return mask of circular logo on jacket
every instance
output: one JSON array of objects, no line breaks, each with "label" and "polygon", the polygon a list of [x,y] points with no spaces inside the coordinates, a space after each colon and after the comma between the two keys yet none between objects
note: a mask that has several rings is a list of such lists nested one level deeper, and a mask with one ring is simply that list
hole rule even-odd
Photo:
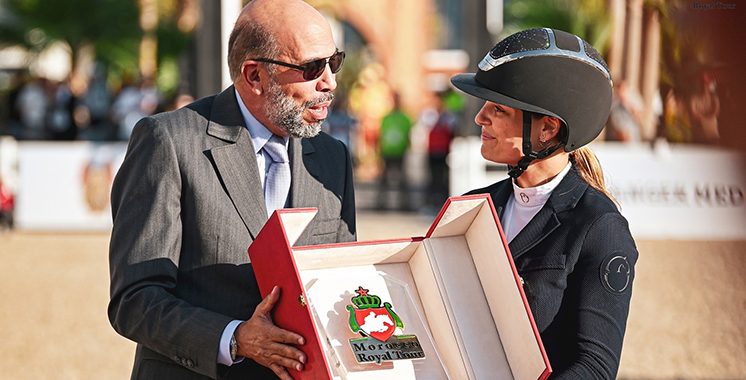
[{"label": "circular logo on jacket", "polygon": [[627,290],[631,282],[633,269],[625,255],[619,253],[615,253],[610,255],[602,262],[600,270],[601,278],[603,284],[606,289],[614,293],[622,293]]}]

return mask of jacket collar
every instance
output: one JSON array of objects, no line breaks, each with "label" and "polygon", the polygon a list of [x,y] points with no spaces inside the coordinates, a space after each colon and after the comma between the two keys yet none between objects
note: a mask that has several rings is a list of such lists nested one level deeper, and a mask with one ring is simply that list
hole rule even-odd
[{"label": "jacket collar", "polygon": [[[577,168],[573,167],[554,190],[544,206],[514,239],[510,242],[509,247],[513,257],[517,258],[538,244],[552,232],[562,224],[557,215],[575,207],[589,185],[577,174]],[[498,207],[498,215],[501,219],[508,197],[512,195],[513,190],[511,180],[507,179],[501,183],[491,194],[493,201]]]},{"label": "jacket collar", "polygon": [[237,142],[246,129],[244,121],[240,112],[234,90],[234,86],[231,86],[217,95],[213,102],[208,124],[207,129],[207,134],[228,142]]}]

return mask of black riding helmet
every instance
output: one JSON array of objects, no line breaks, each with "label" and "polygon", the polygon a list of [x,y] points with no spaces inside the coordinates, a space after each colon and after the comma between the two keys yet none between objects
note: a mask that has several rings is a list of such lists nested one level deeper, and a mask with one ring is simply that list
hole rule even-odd
[{"label": "black riding helmet", "polygon": [[[537,28],[518,32],[500,41],[482,60],[476,73],[459,74],[451,78],[452,85],[473,96],[524,111],[523,122],[523,157],[509,173],[514,178],[520,176],[534,159],[546,157],[562,146],[569,152],[586,145],[599,135],[609,115],[612,98],[612,79],[606,63],[600,55],[590,44],[573,34],[549,28]],[[532,149],[530,138],[532,113],[556,117],[563,122],[565,130],[561,144],[537,152]]]}]

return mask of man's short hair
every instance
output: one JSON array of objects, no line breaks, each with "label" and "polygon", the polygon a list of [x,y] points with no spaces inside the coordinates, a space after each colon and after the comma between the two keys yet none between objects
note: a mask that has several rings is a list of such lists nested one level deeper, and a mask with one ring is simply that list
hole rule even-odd
[{"label": "man's short hair", "polygon": [[229,38],[228,57],[228,64],[231,77],[234,82],[241,73],[241,64],[249,58],[274,58],[277,53],[277,46],[274,37],[264,26],[251,20],[238,20]]}]

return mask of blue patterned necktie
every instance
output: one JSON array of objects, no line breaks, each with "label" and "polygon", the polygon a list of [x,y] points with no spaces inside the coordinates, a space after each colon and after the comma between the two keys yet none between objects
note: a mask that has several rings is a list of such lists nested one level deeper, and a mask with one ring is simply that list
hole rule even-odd
[{"label": "blue patterned necktie", "polygon": [[268,214],[269,216],[277,209],[284,208],[288,195],[291,181],[290,168],[287,149],[284,142],[283,138],[274,134],[266,143],[263,148],[270,158],[271,162],[265,179],[264,188],[265,202]]}]

